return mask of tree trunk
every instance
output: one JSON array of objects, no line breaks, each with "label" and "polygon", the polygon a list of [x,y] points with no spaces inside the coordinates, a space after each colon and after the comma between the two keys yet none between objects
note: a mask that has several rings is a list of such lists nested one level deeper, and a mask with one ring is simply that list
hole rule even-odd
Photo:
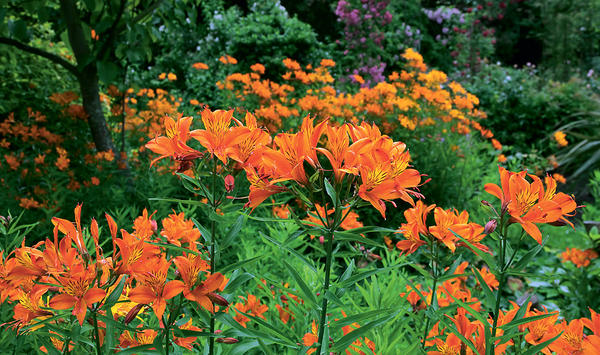
[{"label": "tree trunk", "polygon": [[92,58],[92,53],[84,35],[78,11],[73,0],[60,0],[60,5],[63,18],[66,24],[70,43],[77,62],[78,75],[77,76],[80,88],[84,109],[88,116],[87,119],[97,151],[106,151],[111,150],[116,153],[112,138],[107,126],[100,102],[97,69],[95,58]]}]

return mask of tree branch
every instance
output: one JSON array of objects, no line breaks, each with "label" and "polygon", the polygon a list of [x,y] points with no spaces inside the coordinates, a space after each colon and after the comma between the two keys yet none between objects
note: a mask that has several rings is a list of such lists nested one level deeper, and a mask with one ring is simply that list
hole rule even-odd
[{"label": "tree branch", "polygon": [[4,44],[12,46],[29,53],[37,55],[47,59],[55,63],[60,65],[72,73],[76,76],[80,75],[79,74],[77,67],[61,57],[52,53],[47,52],[41,49],[34,47],[28,45],[10,38],[0,37],[0,44]]},{"label": "tree branch", "polygon": [[101,59],[109,48],[109,45],[113,44],[116,34],[117,27],[122,17],[125,8],[126,0],[121,0],[117,16],[114,21],[112,25],[108,34],[108,39],[106,39],[99,50],[97,58]]}]

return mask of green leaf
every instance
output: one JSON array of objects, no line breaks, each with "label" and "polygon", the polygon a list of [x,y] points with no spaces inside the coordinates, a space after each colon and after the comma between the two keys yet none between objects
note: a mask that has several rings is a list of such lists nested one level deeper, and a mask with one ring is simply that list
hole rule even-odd
[{"label": "green leaf", "polygon": [[544,342],[530,348],[521,355],[532,355],[536,354],[546,347],[552,343],[561,336],[563,332],[560,332],[559,334],[552,338]]},{"label": "green leaf", "polygon": [[378,268],[374,269],[368,270],[367,271],[360,273],[350,277],[342,282],[338,283],[337,287],[341,288],[345,288],[373,275],[385,270],[387,270],[390,268]]},{"label": "green leaf", "polygon": [[[105,332],[103,348],[104,349],[104,353],[109,353],[113,352],[114,348],[115,339],[114,328],[112,324],[113,323],[107,323]],[[107,307],[106,310],[106,316],[110,318],[113,318],[111,307]]]},{"label": "green leaf", "polygon": [[498,267],[496,262],[493,258],[493,256],[476,248],[473,244],[466,240],[462,237],[450,229],[447,230],[449,230],[459,239],[472,249],[471,250],[485,262],[490,269],[495,275],[498,274],[497,269],[498,271]]},{"label": "green leaf", "polygon": [[378,327],[386,323],[395,317],[399,313],[398,311],[388,315],[380,318],[370,322],[356,329],[345,335],[335,343],[333,347],[331,347],[329,351],[334,352],[340,352],[346,349],[358,338],[365,335],[374,328]]},{"label": "green leaf", "polygon": [[244,273],[238,274],[239,273],[234,273],[234,274],[229,281],[226,286],[224,290],[225,291],[229,292],[235,290],[240,286],[249,280],[253,279],[254,275],[248,273]]},{"label": "green leaf", "polygon": [[224,274],[225,274],[231,271],[238,269],[247,264],[249,264],[263,257],[262,255],[258,255],[260,256],[252,257],[252,258],[237,262],[233,264],[230,264],[218,271]]},{"label": "green leaf", "polygon": [[274,239],[259,231],[259,235],[265,239],[266,239],[272,243],[287,251],[296,257],[300,260],[307,266],[316,274],[317,273],[317,269],[308,261],[308,259],[293,249],[286,246],[280,243]]},{"label": "green leaf", "polygon": [[307,285],[302,278],[294,268],[288,263],[284,260],[281,261],[287,269],[298,285],[305,301],[310,302],[314,307],[317,303],[317,300],[311,289]]},{"label": "green leaf", "polygon": [[379,242],[366,238],[360,235],[350,231],[335,231],[334,234],[334,241],[339,241],[337,242],[343,241],[356,242],[368,245],[379,247],[383,247],[383,244]]},{"label": "green leaf", "polygon": [[350,325],[354,323],[359,323],[364,320],[372,319],[383,314],[388,314],[394,310],[390,308],[386,308],[384,309],[369,311],[350,316],[345,317],[333,322],[334,329],[340,329],[345,326]]},{"label": "green leaf", "polygon": [[194,218],[191,218],[191,219],[195,225],[200,231],[203,237],[208,244],[210,244],[212,240],[212,236],[210,232],[201,224]]},{"label": "green leaf", "polygon": [[99,78],[103,83],[108,84],[115,82],[118,78],[121,70],[117,65],[112,62],[108,61],[97,61],[98,74]]},{"label": "green leaf", "polygon": [[339,205],[339,201],[337,195],[337,194],[334,188],[330,183],[326,177],[324,180],[324,184],[327,195],[331,198],[331,200],[333,203],[334,208],[337,209]]},{"label": "green leaf", "polygon": [[481,287],[483,291],[486,302],[489,305],[493,305],[496,299],[492,291],[489,286],[485,283],[484,279],[477,268],[472,266],[471,268]]},{"label": "green leaf", "polygon": [[501,329],[508,330],[517,326],[531,322],[542,319],[547,318],[551,316],[555,316],[557,314],[553,313],[548,313],[550,314],[545,314],[534,316],[519,319],[515,319],[510,322],[499,327]]},{"label": "green leaf", "polygon": [[520,270],[526,267],[530,260],[535,256],[541,251],[542,251],[545,245],[548,240],[548,238],[546,238],[542,240],[542,244],[539,244],[525,254],[512,268],[516,270]]},{"label": "green leaf", "polygon": [[121,295],[127,279],[127,275],[124,275],[119,282],[119,283],[116,287],[106,299],[103,308],[108,309],[110,309],[119,299]]},{"label": "green leaf", "polygon": [[241,230],[244,224],[246,216],[242,214],[240,214],[233,225],[232,225],[224,239],[223,239],[220,247],[225,248],[231,244],[236,237],[238,237],[239,233]]}]

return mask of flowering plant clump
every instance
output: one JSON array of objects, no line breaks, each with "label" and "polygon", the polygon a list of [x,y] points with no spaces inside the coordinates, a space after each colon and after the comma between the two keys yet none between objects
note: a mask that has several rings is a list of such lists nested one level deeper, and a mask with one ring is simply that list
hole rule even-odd
[{"label": "flowering plant clump", "polygon": [[[3,276],[2,300],[8,299],[14,306],[14,320],[8,324],[20,333],[34,333],[41,337],[45,352],[49,352],[48,346],[54,346],[52,352],[63,351],[68,348],[78,352],[94,347],[97,354],[110,349],[120,350],[143,345],[147,349],[173,346],[170,342],[191,350],[197,337],[189,334],[202,334],[191,318],[185,318],[183,309],[194,306],[214,313],[214,303],[223,305],[229,303],[217,293],[223,291],[228,281],[221,273],[211,273],[208,253],[199,240],[200,233],[181,213],[164,219],[162,231],[158,230],[156,221],[146,211],[134,221],[133,231],[119,230],[111,215],[106,214],[113,250],[104,252],[98,221],[92,219],[89,229],[83,227],[81,221],[81,204],[75,208],[75,222],[53,217],[54,237],[30,247],[24,245],[15,249],[7,258],[2,260]],[[83,327],[76,337],[64,331],[76,325]],[[77,344],[78,339],[87,333],[94,343]],[[178,247],[182,244],[190,248]]]}]

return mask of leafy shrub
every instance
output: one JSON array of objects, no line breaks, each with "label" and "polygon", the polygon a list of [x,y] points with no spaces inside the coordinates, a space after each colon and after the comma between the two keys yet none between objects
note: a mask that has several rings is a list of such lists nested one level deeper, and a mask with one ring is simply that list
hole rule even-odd
[{"label": "leafy shrub", "polygon": [[470,78],[465,84],[468,90],[474,93],[479,98],[482,109],[487,112],[489,119],[487,124],[496,134],[497,138],[505,144],[512,146],[518,151],[527,152],[530,147],[545,148],[538,146],[561,125],[568,122],[575,113],[583,111],[592,111],[597,105],[594,94],[576,79],[563,83],[551,81],[538,74],[535,69],[521,70],[492,64],[484,66],[479,74]]}]

